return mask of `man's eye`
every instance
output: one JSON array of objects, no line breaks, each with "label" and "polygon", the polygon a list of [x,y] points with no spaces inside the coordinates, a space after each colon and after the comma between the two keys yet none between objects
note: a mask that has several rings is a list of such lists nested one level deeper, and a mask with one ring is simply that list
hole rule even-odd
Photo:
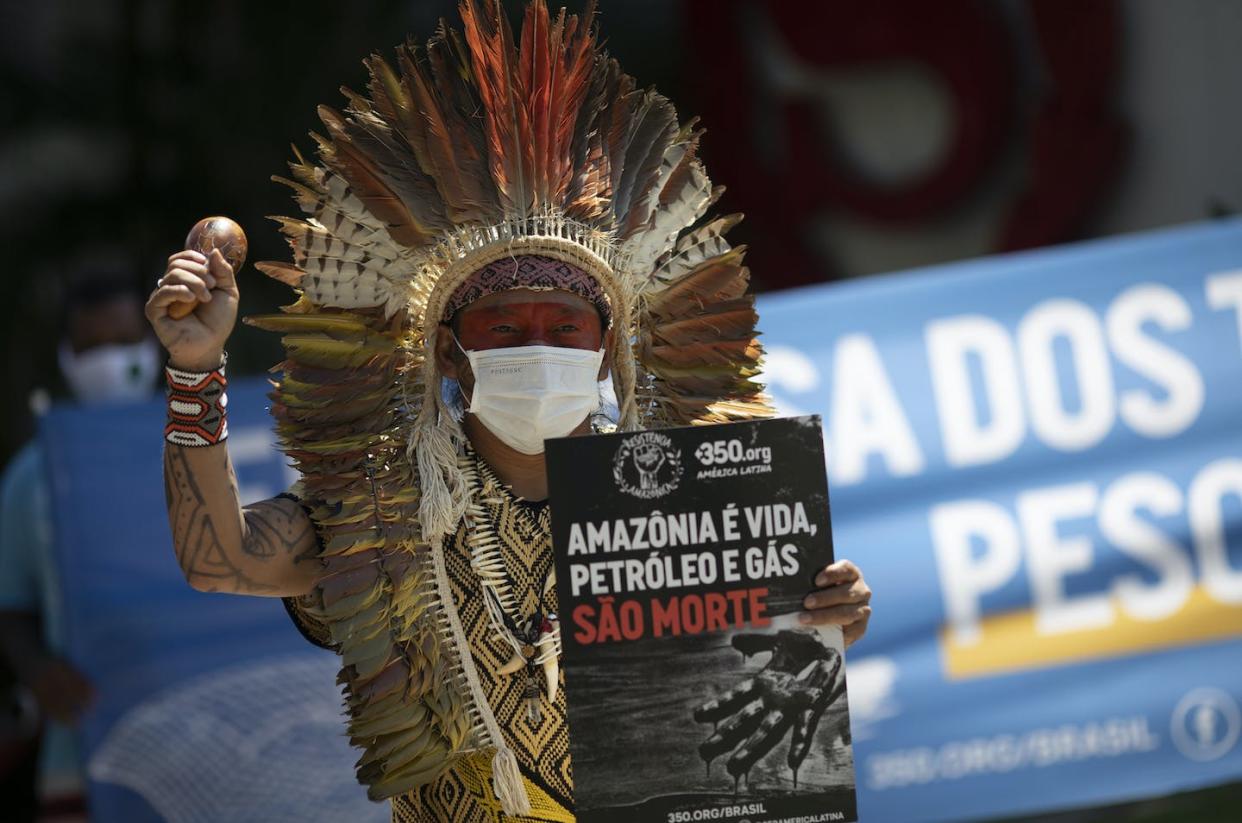
[{"label": "man's eye", "polygon": [[573,324],[562,324],[553,330],[559,333],[571,333],[579,331],[579,327]]},{"label": "man's eye", "polygon": [[499,333],[513,333],[518,331],[517,327],[509,324],[498,324],[491,327],[491,331]]}]

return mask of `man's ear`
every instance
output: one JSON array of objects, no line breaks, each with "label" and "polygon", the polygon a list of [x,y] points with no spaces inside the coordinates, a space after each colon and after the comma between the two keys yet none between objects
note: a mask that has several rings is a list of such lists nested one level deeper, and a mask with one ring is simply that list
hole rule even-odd
[{"label": "man's ear", "polygon": [[456,346],[452,330],[449,325],[441,323],[438,328],[436,336],[435,349],[436,365],[441,376],[455,380],[459,380],[459,373],[455,356],[456,352]]}]

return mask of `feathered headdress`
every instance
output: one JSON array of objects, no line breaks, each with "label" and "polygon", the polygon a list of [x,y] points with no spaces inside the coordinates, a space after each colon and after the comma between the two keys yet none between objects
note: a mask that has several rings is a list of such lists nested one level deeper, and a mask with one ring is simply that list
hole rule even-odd
[{"label": "feathered headdress", "polygon": [[462,4],[463,34],[443,26],[421,49],[411,41],[397,48],[396,68],[375,54],[365,62],[370,75],[366,96],[345,89],[346,111],[319,108],[327,135],[314,134],[318,163],[296,154],[289,185],[306,218],[277,218],[293,249],[293,263],[261,263],[258,268],[297,289],[300,298],[280,314],[249,319],[252,324],[283,333],[287,354],[271,403],[281,444],[302,475],[302,490],[323,536],[326,576],[308,599],[342,656],[351,741],[364,749],[357,773],[374,798],[389,797],[435,779],[455,754],[491,741],[458,663],[443,641],[447,612],[435,584],[434,556],[442,537],[456,528],[470,501],[456,458],[464,435],[442,401],[433,350],[445,301],[472,272],[503,257],[532,253],[572,263],[597,279],[611,303],[617,341],[613,372],[622,429],[734,421],[772,414],[755,376],[761,351],[742,248],[731,248],[723,235],[741,216],[705,217],[717,195],[698,158],[695,122],[679,123],[672,103],[651,89],[640,89],[597,44],[593,3],[580,15],[550,16],[543,0],[529,4],[517,43],[497,0],[468,0]]}]

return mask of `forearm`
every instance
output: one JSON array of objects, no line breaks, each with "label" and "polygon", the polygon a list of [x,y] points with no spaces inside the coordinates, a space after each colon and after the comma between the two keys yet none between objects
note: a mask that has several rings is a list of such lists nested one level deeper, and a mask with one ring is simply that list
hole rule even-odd
[{"label": "forearm", "polygon": [[[170,421],[165,433],[164,470],[167,505],[176,557],[189,584],[199,590],[277,596],[300,595],[310,592],[322,569],[313,522],[296,501],[279,498],[241,507],[236,478],[228,455],[223,349],[236,317],[238,294],[234,272],[218,248],[206,254],[188,250],[171,255],[167,269],[147,303],[146,315],[169,354]],[[173,306],[188,302],[194,306],[191,316],[174,317]]]},{"label": "forearm", "polygon": [[185,447],[165,443],[164,472],[167,508],[176,556],[187,581],[197,590],[274,596],[303,595],[311,589],[322,568],[312,522],[295,501],[277,498],[242,508],[236,478],[225,442],[206,447]]}]

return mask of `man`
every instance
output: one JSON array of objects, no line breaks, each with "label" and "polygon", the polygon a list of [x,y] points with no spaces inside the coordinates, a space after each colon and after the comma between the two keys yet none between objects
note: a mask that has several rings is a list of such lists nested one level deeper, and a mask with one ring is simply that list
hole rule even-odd
[{"label": "man", "polygon": [[[6,469],[0,489],[0,650],[20,681],[32,693],[46,721],[40,755],[41,791],[62,810],[80,802],[82,779],[71,729],[94,700],[94,689],[87,677],[64,656],[64,631],[60,589],[53,559],[53,525],[49,508],[47,470],[37,443],[32,442],[21,450]],[[124,270],[99,266],[81,273],[67,290],[58,356],[62,374],[76,401],[86,407],[145,400],[151,395],[159,364],[159,350],[143,321],[141,300]]]},{"label": "man", "polygon": [[[329,137],[321,138],[318,165],[297,157],[290,184],[307,220],[280,219],[294,251],[294,265],[261,262],[258,268],[298,289],[300,298],[283,313],[250,321],[283,334],[287,355],[272,407],[282,445],[303,478],[292,494],[240,509],[226,447],[224,349],[239,299],[234,273],[218,254],[175,253],[146,310],[170,355],[170,401],[164,466],[174,544],[187,580],[199,589],[283,596],[304,632],[341,654],[351,741],[362,750],[357,773],[373,798],[391,798],[397,821],[573,820],[573,807],[543,459],[543,439],[592,431],[602,376],[612,375],[620,429],[748,419],[772,414],[754,376],[761,353],[742,255],[722,238],[736,217],[700,222],[716,194],[695,155],[698,133],[678,125],[672,104],[652,91],[640,91],[597,46],[592,13],[552,19],[542,1],[529,5],[520,40],[515,40],[498,4],[463,4],[464,36],[443,28],[422,50],[398,48],[400,72],[372,57],[369,99],[352,93],[346,114],[320,109]],[[853,564],[842,562],[821,572],[804,620],[842,624],[850,643],[865,631],[870,593]],[[172,320],[169,306],[198,302],[189,318]]]}]

